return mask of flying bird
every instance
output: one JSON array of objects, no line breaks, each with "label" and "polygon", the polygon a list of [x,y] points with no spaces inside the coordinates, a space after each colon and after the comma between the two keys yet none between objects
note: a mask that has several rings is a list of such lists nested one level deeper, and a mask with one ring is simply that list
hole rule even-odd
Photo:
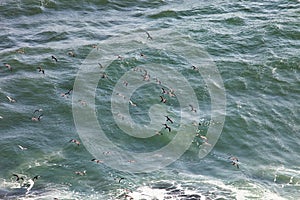
[{"label": "flying bird", "polygon": [[192,106],[194,105],[189,104],[189,108],[190,107],[192,112],[197,112],[197,110]]},{"label": "flying bird", "polygon": [[153,39],[150,34],[146,31],[147,36],[147,40],[148,39],[152,40]]},{"label": "flying bird", "polygon": [[82,171],[75,171],[75,175],[76,174],[81,176],[86,175],[86,170]]},{"label": "flying bird", "polygon": [[161,124],[164,125],[166,130],[167,128],[170,133],[171,131],[171,127],[170,127],[166,124]]},{"label": "flying bird", "polygon": [[133,106],[138,106],[130,100],[129,99],[129,103]]},{"label": "flying bird", "polygon": [[69,51],[68,54],[69,56],[74,57],[75,57],[75,53],[73,51]]},{"label": "flying bird", "polygon": [[161,101],[159,102],[166,103],[167,99],[162,96],[160,96],[161,100]]},{"label": "flying bird", "polygon": [[90,160],[97,163],[102,163],[104,162],[100,160],[93,158],[95,159]]},{"label": "flying bird", "polygon": [[16,177],[16,181],[22,180],[23,182],[24,180],[24,178],[19,176],[20,175],[15,174],[11,174]]},{"label": "flying bird", "polygon": [[28,180],[28,182],[29,188],[28,186],[27,190],[26,194],[28,194],[34,185],[35,181],[36,180],[41,176],[36,175],[38,176],[33,177],[33,178]]},{"label": "flying bird", "polygon": [[238,158],[234,156],[229,156],[231,157],[227,158],[231,160],[231,164],[237,167],[238,169],[239,167],[239,162]]},{"label": "flying bird", "polygon": [[33,116],[32,118],[32,121],[40,121],[43,115],[44,114],[40,114],[40,115],[36,117],[37,116]]},{"label": "flying bird", "polygon": [[6,96],[10,103],[15,103],[17,101],[11,97],[7,96]]},{"label": "flying bird", "polygon": [[56,61],[54,62],[58,62],[58,59],[54,56],[52,55],[51,58],[54,60]]},{"label": "flying bird", "polygon": [[71,93],[73,90],[73,88],[70,89],[66,92],[61,94],[62,97],[65,97],[65,95],[68,99],[68,95],[71,95]]},{"label": "flying bird", "polygon": [[166,121],[168,121],[172,123],[173,123],[173,120],[167,116],[164,117],[166,117]]},{"label": "flying bird", "polygon": [[4,65],[8,70],[12,71],[12,68],[10,64],[6,63]]},{"label": "flying bird", "polygon": [[77,144],[79,147],[80,143],[79,141],[75,139],[70,139],[72,140],[68,141],[76,144]]},{"label": "flying bird", "polygon": [[162,92],[162,94],[167,94],[168,92],[163,88],[161,88]]},{"label": "flying bird", "polygon": [[17,146],[22,150],[27,150],[27,148],[20,145]]},{"label": "flying bird", "polygon": [[38,72],[42,72],[44,75],[45,73],[44,69],[40,66],[36,68],[40,71]]}]

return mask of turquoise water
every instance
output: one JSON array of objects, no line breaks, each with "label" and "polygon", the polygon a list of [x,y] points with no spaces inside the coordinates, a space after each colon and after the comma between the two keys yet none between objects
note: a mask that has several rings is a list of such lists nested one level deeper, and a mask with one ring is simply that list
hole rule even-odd
[{"label": "turquoise water", "polygon": [[[299,136],[300,58],[300,1],[281,1],[175,1],[87,1],[4,1],[0,2],[1,41],[0,46],[0,131],[0,199],[129,199],[128,195],[135,199],[300,199],[299,146],[300,140]],[[104,65],[108,78],[100,78],[96,89],[88,88],[87,92],[94,92],[96,117],[107,137],[123,150],[137,153],[152,152],[163,147],[175,138],[181,121],[180,87],[186,85],[178,75],[169,75],[175,84],[173,88],[177,97],[167,97],[166,105],[160,102],[161,88],[167,86],[158,84],[153,80],[168,69],[175,70],[184,76],[194,91],[198,102],[197,116],[200,123],[195,129],[193,142],[183,155],[170,165],[148,173],[117,170],[109,164],[113,161],[117,165],[128,165],[128,169],[138,169],[141,165],[141,160],[123,160],[114,152],[104,152],[100,157],[104,157],[103,164],[90,161],[95,157],[90,151],[91,147],[80,132],[74,118],[74,105],[88,108],[92,105],[85,96],[75,99],[76,91],[66,96],[61,96],[73,87],[79,71],[87,66],[87,57],[94,53],[101,56],[111,54],[111,58],[93,59],[95,66],[100,69],[98,63]],[[196,45],[207,54],[217,69],[214,75],[220,74],[226,97],[226,112],[218,113],[226,118],[221,134],[212,150],[202,160],[198,156],[198,152],[205,142],[195,134],[206,135],[210,127],[219,127],[222,121],[212,121],[212,95],[203,73],[199,75],[192,67],[190,58]],[[124,95],[133,82],[143,84],[132,93],[130,98],[137,106],[128,105],[133,123],[147,126],[150,122],[149,110],[153,109],[152,105],[164,106],[168,115],[176,122],[171,125],[173,131],[169,132],[163,128],[164,119],[158,122],[162,133],[145,138],[131,136],[136,130],[124,132],[132,126],[124,116],[123,127],[118,126],[115,116],[123,118],[111,108],[114,102],[123,102],[122,97],[115,96],[118,82],[128,72],[136,74],[137,79],[128,78],[128,86],[117,91]],[[37,175],[41,176],[28,193],[12,174],[22,175],[27,180]],[[120,46],[108,46],[103,51],[103,45],[114,39],[125,37]],[[151,76],[151,82],[143,81],[144,71],[133,71],[138,68],[148,69]],[[40,121],[32,121],[33,111],[41,108],[43,115]],[[193,57],[200,71],[204,68],[205,57]],[[239,158],[239,169],[230,163],[230,154]],[[69,142],[72,138],[82,142],[79,146]],[[76,171],[87,171],[84,176],[76,175]],[[133,45],[135,41],[143,41],[136,49]],[[38,65],[45,69],[45,75],[38,71]],[[147,39],[146,30],[152,36],[153,40]],[[181,45],[167,46],[174,41]],[[12,71],[5,67],[6,62],[12,67]],[[155,70],[144,67],[161,66]],[[10,102],[6,96],[12,97],[16,102]],[[107,65],[105,59],[113,59]],[[68,55],[71,50],[76,57]],[[185,41],[194,41],[194,46]],[[56,56],[58,63],[50,57]],[[23,151],[18,145],[28,149]],[[217,89],[222,89],[222,85],[218,85]]]}]

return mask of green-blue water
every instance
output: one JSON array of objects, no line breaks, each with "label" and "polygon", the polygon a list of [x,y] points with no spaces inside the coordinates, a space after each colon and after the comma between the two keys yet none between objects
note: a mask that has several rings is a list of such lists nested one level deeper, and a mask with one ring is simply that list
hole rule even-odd
[{"label": "green-blue water", "polygon": [[[300,136],[300,103],[300,2],[296,0],[250,1],[243,0],[213,1],[184,0],[180,1],[164,0],[141,1],[91,0],[86,2],[57,0],[25,1],[1,0],[0,5],[0,134],[0,199],[129,199],[128,195],[136,199],[300,199]],[[107,78],[100,78],[96,92],[95,107],[98,120],[109,139],[126,151],[139,152],[151,152],[161,148],[173,139],[176,132],[169,132],[161,126],[163,134],[147,138],[134,138],[123,131],[114,120],[114,116],[123,117],[112,112],[111,103],[114,90],[119,79],[127,72],[135,72],[142,81],[144,72],[133,70],[148,65],[160,65],[177,71],[185,77],[194,90],[199,104],[199,133],[205,136],[209,126],[217,126],[218,122],[211,122],[211,94],[204,81],[188,63],[189,51],[180,53],[180,50],[194,47],[172,45],[173,52],[161,47],[171,41],[180,41],[189,38],[210,56],[222,79],[226,96],[225,121],[220,138],[209,154],[202,159],[197,158],[200,145],[207,145],[196,135],[189,149],[171,165],[150,173],[134,173],[116,170],[105,163],[97,163],[90,161],[94,157],[89,151],[77,130],[72,111],[72,95],[63,96],[73,85],[80,69],[85,66],[85,59],[93,51],[101,51],[101,45],[115,37],[128,38],[128,42],[120,41],[123,45],[110,48],[114,61],[106,69]],[[130,98],[137,106],[128,105],[134,123],[145,125],[150,121],[149,110],[153,104],[165,105],[160,102],[161,88],[155,81],[155,73],[150,71],[151,81],[134,91]],[[180,105],[176,97],[168,97],[168,114],[175,122],[171,129],[179,127],[180,115]],[[12,174],[21,174],[27,180],[37,175],[41,176],[28,193]],[[138,35],[144,42],[155,45],[126,51]],[[40,121],[32,121],[33,111],[41,108],[43,115]],[[239,169],[230,163],[229,155],[239,157]],[[83,97],[80,102],[76,101],[79,106],[90,106]],[[125,162],[129,165],[139,167],[134,158]],[[72,138],[82,142],[79,146],[69,142]],[[180,77],[170,75],[175,82],[181,82]],[[45,75],[37,70],[38,65],[45,69]],[[114,152],[104,152],[105,156],[114,156]],[[81,176],[74,173],[85,170],[86,174]],[[115,162],[123,166],[124,162],[115,158]],[[153,40],[147,39],[146,30],[152,36]],[[199,55],[199,69],[204,61]],[[10,102],[6,96],[12,97],[17,102]],[[119,60],[117,49],[123,51]],[[131,126],[125,118],[125,128]],[[11,71],[5,66],[6,62],[12,67]],[[18,145],[28,148],[23,151]],[[73,51],[75,58],[68,53]],[[52,54],[58,61],[51,59]]]}]

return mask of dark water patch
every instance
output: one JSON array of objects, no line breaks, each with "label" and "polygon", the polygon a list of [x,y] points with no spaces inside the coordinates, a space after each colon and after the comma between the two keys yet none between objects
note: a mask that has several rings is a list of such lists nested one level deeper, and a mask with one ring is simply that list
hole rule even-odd
[{"label": "dark water patch", "polygon": [[168,18],[180,19],[181,18],[179,14],[177,14],[179,13],[173,10],[164,10],[166,11],[162,11],[158,13],[147,16],[152,19]]},{"label": "dark water patch", "polygon": [[230,25],[242,26],[245,25],[245,22],[243,18],[239,17],[233,17],[225,19],[225,22]]}]

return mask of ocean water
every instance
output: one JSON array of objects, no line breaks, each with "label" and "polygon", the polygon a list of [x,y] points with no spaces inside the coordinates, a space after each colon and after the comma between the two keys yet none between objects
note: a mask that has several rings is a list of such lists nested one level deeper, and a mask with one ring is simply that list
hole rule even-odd
[{"label": "ocean water", "polygon": [[[300,119],[300,50],[300,2],[296,0],[250,1],[153,0],[145,1],[90,0],[85,2],[72,0],[68,1],[56,0],[1,0],[0,5],[0,159],[0,199],[190,199],[300,199]],[[17,173],[26,182],[35,175],[40,175],[31,189],[13,176]],[[238,157],[238,167],[232,164],[231,156]],[[163,149],[173,141],[177,143],[170,149]],[[163,94],[161,88],[172,92],[176,95]],[[92,119],[96,119],[100,129],[95,128]],[[33,121],[31,117],[37,117],[42,114],[40,121]],[[80,145],[70,142],[71,138],[80,141]],[[166,121],[164,115],[168,115],[174,122]],[[196,112],[191,111],[189,104],[196,108]],[[92,162],[93,158],[100,159],[100,163]],[[38,70],[39,66],[44,69],[44,74]],[[161,102],[160,95],[168,101]],[[165,129],[165,122],[172,130]],[[8,100],[7,96],[13,98],[15,102]],[[57,57],[57,63],[51,56]]]}]

